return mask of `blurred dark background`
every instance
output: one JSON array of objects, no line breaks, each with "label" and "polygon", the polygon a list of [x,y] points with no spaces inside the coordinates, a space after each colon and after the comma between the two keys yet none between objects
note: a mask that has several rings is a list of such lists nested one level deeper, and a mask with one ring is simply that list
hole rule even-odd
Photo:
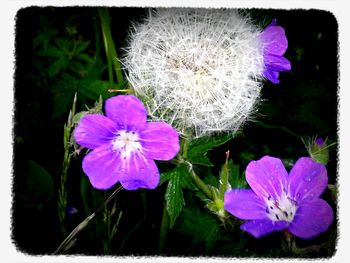
[{"label": "blurred dark background", "polygon": [[[86,110],[85,105],[92,107],[101,93],[104,99],[113,95],[107,91],[111,87],[107,80],[106,59],[97,11],[95,7],[28,7],[18,11],[16,22],[16,53],[13,149],[13,172],[12,238],[20,252],[32,254],[51,254],[64,238],[58,217],[57,196],[62,171],[63,153],[63,130],[76,91],[78,95],[77,111]],[[229,149],[234,163],[238,164],[242,175],[249,161],[258,159],[267,154],[283,159],[288,170],[300,156],[306,156],[307,152],[301,138],[317,135],[337,143],[338,37],[337,21],[331,13],[319,10],[291,10],[253,9],[243,11],[250,13],[256,23],[264,27],[274,18],[285,29],[289,44],[285,57],[291,61],[292,71],[280,73],[280,84],[276,85],[266,82],[262,92],[262,100],[253,121],[246,124],[239,135],[224,145],[216,148],[210,152],[210,158],[215,164],[212,170],[215,175],[225,160],[225,151]],[[185,191],[186,208],[178,219],[173,229],[169,231],[162,255],[193,255],[285,257],[280,248],[279,233],[257,240],[240,231],[233,233],[222,227],[219,221],[205,209],[203,204],[191,191]],[[109,252],[115,255],[158,255],[158,239],[166,186],[164,183],[155,190],[123,191],[118,194],[116,204],[117,210],[123,213]],[[97,191],[92,189],[81,169],[82,154],[72,158],[67,180],[68,208],[65,227],[69,232],[88,215],[96,209],[112,191]],[[131,22],[140,22],[149,10],[141,8],[109,8],[112,33],[118,53],[122,56]],[[79,234],[75,244],[67,253],[76,254],[104,254],[101,241],[104,237],[102,224],[103,216],[99,214],[90,225]],[[329,257],[335,252],[337,229],[335,220],[330,230],[312,241],[298,241],[301,246],[323,243],[333,239],[331,245],[307,256],[314,257]],[[330,184],[336,184],[337,166],[337,145],[330,149],[330,160],[327,166]],[[199,235],[211,225],[213,230],[220,229],[220,236],[215,238]],[[322,197],[329,202],[336,211],[336,201],[327,190]],[[203,217],[203,225],[191,223],[191,218]]]}]

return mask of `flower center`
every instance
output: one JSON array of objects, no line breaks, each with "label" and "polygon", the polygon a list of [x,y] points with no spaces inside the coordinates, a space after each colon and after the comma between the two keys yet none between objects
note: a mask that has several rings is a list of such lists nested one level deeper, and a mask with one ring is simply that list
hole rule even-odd
[{"label": "flower center", "polygon": [[113,140],[112,145],[113,150],[120,152],[122,158],[124,159],[129,158],[132,153],[136,151],[140,151],[141,149],[141,145],[139,141],[139,137],[137,133],[129,131],[119,131],[116,135],[115,139]]},{"label": "flower center", "polygon": [[267,199],[266,202],[267,206],[266,211],[270,220],[274,221],[283,221],[292,222],[294,218],[297,208],[297,202],[289,197],[287,195],[284,191],[282,197],[276,200],[274,200],[270,195]]}]

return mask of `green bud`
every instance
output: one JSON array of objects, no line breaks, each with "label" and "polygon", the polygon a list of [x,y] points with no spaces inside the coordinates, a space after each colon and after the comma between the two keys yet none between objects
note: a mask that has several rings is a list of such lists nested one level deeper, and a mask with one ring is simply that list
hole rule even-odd
[{"label": "green bud", "polygon": [[327,144],[327,139],[324,140],[320,137],[316,136],[310,140],[305,145],[310,156],[313,160],[317,162],[325,165],[328,163],[329,159],[329,147],[335,144],[335,143],[328,145]]}]

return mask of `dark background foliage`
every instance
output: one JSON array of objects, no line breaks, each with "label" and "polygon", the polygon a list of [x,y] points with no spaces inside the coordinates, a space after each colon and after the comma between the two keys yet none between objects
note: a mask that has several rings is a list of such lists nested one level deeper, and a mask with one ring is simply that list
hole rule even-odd
[{"label": "dark background foliage", "polygon": [[[63,128],[73,101],[74,93],[78,94],[77,111],[87,110],[85,105],[92,107],[101,94],[104,99],[115,94],[107,91],[111,88],[124,88],[126,83],[109,83],[102,36],[96,8],[76,7],[30,7],[18,11],[16,25],[16,52],[14,122],[13,199],[12,238],[19,250],[31,254],[43,254],[52,253],[64,238],[61,231],[57,205],[63,158]],[[204,180],[213,181],[225,159],[225,151],[230,150],[232,160],[243,179],[246,164],[251,160],[256,160],[267,154],[282,158],[288,170],[298,158],[308,155],[301,138],[318,135],[332,142],[337,142],[337,80],[338,74],[337,43],[338,35],[336,18],[330,13],[318,10],[260,10],[243,10],[250,13],[256,23],[266,26],[273,18],[277,18],[277,23],[285,28],[289,46],[285,56],[292,62],[292,71],[280,74],[280,84],[276,86],[266,81],[262,93],[262,101],[252,121],[247,123],[236,137],[223,145],[210,151],[209,156],[214,165]],[[157,255],[183,255],[188,256],[205,255],[228,256],[283,257],[290,256],[281,249],[281,232],[259,239],[255,239],[239,230],[225,226],[205,208],[204,204],[194,191],[184,189],[185,207],[172,229],[168,233],[164,247],[159,252],[158,243],[166,183],[154,190],[123,191],[118,194],[115,205],[117,211],[111,218],[114,223],[119,212],[123,212],[116,234],[107,250],[103,246],[103,242],[108,236],[103,215],[99,214],[78,236],[76,242],[68,252],[72,254]],[[72,159],[67,181],[68,208],[65,226],[69,232],[88,215],[96,209],[111,192],[97,191],[92,188],[81,169],[82,153]],[[148,10],[140,8],[109,8],[112,32],[118,53],[122,55],[131,21],[138,22],[146,15]],[[329,257],[335,253],[337,229],[335,220],[329,231],[310,241],[297,240],[299,246],[320,245],[319,251],[300,255],[306,257]],[[330,184],[336,184],[337,159],[335,146],[330,151],[330,161],[327,166]],[[328,201],[336,213],[336,201],[327,189],[322,197]],[[113,203],[106,208],[112,209]]]}]

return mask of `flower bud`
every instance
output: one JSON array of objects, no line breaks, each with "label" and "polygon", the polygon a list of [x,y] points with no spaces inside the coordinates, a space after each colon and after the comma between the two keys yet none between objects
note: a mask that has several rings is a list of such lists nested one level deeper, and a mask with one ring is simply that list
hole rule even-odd
[{"label": "flower bud", "polygon": [[313,160],[317,162],[325,165],[328,163],[329,159],[329,150],[328,148],[334,144],[328,145],[327,144],[327,139],[325,140],[322,139],[324,138],[318,137],[316,136],[315,138],[310,140],[306,145],[307,150],[310,156]]}]

